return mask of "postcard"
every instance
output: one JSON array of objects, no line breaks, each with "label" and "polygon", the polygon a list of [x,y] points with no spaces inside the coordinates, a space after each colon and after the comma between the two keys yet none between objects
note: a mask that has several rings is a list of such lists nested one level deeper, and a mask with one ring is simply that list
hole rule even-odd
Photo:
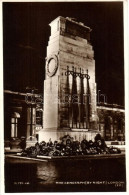
[{"label": "postcard", "polygon": [[1,1],[1,8],[2,13],[3,71],[3,130],[1,160],[2,164],[1,175],[3,174],[1,182],[3,193],[20,193],[71,192],[127,192],[127,175],[128,127],[128,75],[127,58],[128,54],[127,41],[127,1],[33,1]]}]

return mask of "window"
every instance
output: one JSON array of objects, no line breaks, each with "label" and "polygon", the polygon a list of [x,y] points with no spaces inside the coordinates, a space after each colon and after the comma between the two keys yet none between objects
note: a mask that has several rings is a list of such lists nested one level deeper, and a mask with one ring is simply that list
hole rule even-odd
[{"label": "window", "polygon": [[42,123],[43,119],[42,121],[43,114],[42,113],[42,109],[38,109],[37,111],[36,109],[36,125],[38,125],[42,126]]},{"label": "window", "polygon": [[17,137],[18,135],[17,126],[18,122],[18,118],[20,118],[20,114],[15,112],[14,112],[11,118],[11,137]]}]

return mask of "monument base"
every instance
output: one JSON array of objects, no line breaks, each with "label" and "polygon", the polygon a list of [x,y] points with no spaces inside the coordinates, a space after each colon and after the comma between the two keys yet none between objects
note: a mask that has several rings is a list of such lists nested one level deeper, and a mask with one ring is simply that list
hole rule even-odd
[{"label": "monument base", "polygon": [[66,130],[67,129],[60,130],[62,129],[58,130],[45,130],[43,129],[38,132],[39,136],[39,140],[38,140],[39,142],[43,141],[48,142],[50,138],[53,143],[55,140],[59,141],[61,137],[65,136],[66,135],[70,135],[68,136],[73,137],[74,140],[83,141],[81,140],[85,139],[89,141],[90,140],[94,141],[94,138],[98,132],[99,133],[101,132],[97,130],[83,129],[74,129],[70,130],[68,129]]}]

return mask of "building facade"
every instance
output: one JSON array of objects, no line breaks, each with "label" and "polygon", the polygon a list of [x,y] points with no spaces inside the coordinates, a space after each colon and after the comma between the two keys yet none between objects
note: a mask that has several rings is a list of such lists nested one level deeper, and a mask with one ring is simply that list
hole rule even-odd
[{"label": "building facade", "polygon": [[101,106],[97,106],[98,125],[98,128],[102,135],[106,141],[125,141],[125,112],[123,108],[115,105],[103,105],[105,106],[99,105]]},{"label": "building facade", "polygon": [[16,139],[17,141],[19,138],[19,143],[21,139],[30,140],[34,137],[36,142],[38,139],[38,132],[42,127],[43,129],[43,123],[42,118],[43,120],[43,115],[42,102],[40,94],[28,93],[23,93],[6,90],[4,92],[4,131],[5,147],[10,147],[10,142]]}]

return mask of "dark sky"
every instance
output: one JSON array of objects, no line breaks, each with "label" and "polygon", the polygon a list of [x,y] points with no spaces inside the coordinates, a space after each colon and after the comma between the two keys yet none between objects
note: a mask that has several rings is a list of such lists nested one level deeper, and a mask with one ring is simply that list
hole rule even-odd
[{"label": "dark sky", "polygon": [[16,91],[25,91],[26,86],[38,88],[38,92],[43,92],[44,70],[45,65],[46,49],[50,33],[50,28],[48,24],[58,16],[73,17],[88,26],[92,29],[91,36],[91,42],[94,49],[96,65],[96,78],[97,86],[101,93],[106,94],[107,96],[108,103],[116,103],[120,105],[124,105],[124,74],[123,29],[123,2],[97,2],[99,3],[91,2],[65,2],[29,3],[3,3],[3,37],[4,59],[4,88]]}]

